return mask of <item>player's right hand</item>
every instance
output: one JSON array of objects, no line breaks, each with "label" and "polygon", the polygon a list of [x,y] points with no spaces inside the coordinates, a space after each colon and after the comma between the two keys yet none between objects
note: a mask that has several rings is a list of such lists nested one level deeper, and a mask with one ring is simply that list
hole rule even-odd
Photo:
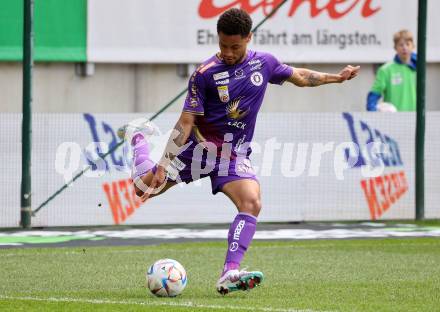
[{"label": "player's right hand", "polygon": [[339,72],[340,80],[340,82],[344,82],[344,81],[353,79],[354,78],[358,75],[360,70],[360,66],[355,66],[347,65],[343,70]]},{"label": "player's right hand", "polygon": [[166,171],[165,168],[159,165],[157,168],[155,175],[154,175],[149,187],[148,188],[141,198],[142,201],[144,202],[152,195],[158,194],[165,186]]}]

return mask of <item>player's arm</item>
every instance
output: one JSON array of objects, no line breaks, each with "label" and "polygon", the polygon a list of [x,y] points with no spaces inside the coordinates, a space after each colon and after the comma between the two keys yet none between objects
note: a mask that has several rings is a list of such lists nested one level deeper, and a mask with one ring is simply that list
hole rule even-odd
[{"label": "player's arm", "polygon": [[[195,115],[187,112],[182,112],[179,119],[176,124],[171,134],[165,149],[164,153],[157,166],[157,169],[152,181],[150,187],[154,192],[161,187],[165,180],[166,174],[166,169],[173,159],[179,154],[181,150],[186,148],[184,146],[192,130],[194,123],[195,119]],[[147,192],[142,199],[146,200],[151,195]]]},{"label": "player's arm", "polygon": [[[206,85],[203,77],[200,73],[201,66],[193,73],[188,84],[188,93],[184,104],[183,111],[172,132],[165,149],[164,153],[157,166],[156,172],[149,187],[155,189],[163,185],[166,177],[166,170],[174,158],[179,155],[182,151],[186,149],[185,144],[192,144],[187,142],[188,139],[195,123],[196,115],[204,115],[204,103],[206,99]],[[148,198],[149,194],[147,194],[144,199]]]},{"label": "player's arm", "polygon": [[158,164],[158,170],[161,170],[165,171],[165,169],[171,162],[180,152],[182,148],[185,144],[193,128],[195,119],[195,115],[187,112],[182,112],[179,119],[176,124],[171,134],[162,157]]},{"label": "player's arm", "polygon": [[335,83],[341,83],[345,81],[356,77],[359,72],[360,66],[354,66],[348,65],[342,70],[337,74],[332,74],[315,71],[309,69],[303,68],[293,68],[293,74],[286,80],[297,86],[302,87],[314,87],[326,84]]},{"label": "player's arm", "polygon": [[371,89],[367,96],[367,106],[366,104],[367,111],[377,111],[377,107],[380,99],[384,93],[387,87],[387,81],[389,81],[389,77],[384,67],[382,66],[378,69],[375,80]]}]

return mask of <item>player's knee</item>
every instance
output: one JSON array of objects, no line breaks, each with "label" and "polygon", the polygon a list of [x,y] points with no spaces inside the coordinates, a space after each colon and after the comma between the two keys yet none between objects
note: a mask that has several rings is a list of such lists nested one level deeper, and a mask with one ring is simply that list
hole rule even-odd
[{"label": "player's knee", "polygon": [[258,198],[250,198],[252,199],[247,199],[247,200],[243,202],[241,212],[243,212],[251,214],[256,217],[258,216],[261,210],[262,205],[261,204],[261,200]]}]

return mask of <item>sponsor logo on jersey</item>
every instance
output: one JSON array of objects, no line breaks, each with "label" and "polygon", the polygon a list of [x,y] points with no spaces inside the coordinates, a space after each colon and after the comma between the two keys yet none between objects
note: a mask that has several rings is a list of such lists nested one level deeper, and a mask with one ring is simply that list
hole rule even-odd
[{"label": "sponsor logo on jersey", "polygon": [[258,72],[253,72],[250,78],[251,81],[253,85],[257,86],[261,86],[263,83],[263,76],[260,72],[256,71]]},{"label": "sponsor logo on jersey", "polygon": [[227,105],[226,109],[227,115],[229,119],[238,120],[242,119],[243,118],[249,113],[250,109],[250,107],[246,110],[239,109],[239,105],[242,98],[243,97],[241,97],[232,101]]},{"label": "sponsor logo on jersey", "polygon": [[247,124],[241,121],[229,121],[228,124],[230,126],[240,129],[244,130],[245,129]]},{"label": "sponsor logo on jersey", "polygon": [[215,81],[223,79],[229,78],[230,76],[228,71],[223,72],[217,73],[213,75],[213,78]]},{"label": "sponsor logo on jersey", "polygon": [[237,80],[242,79],[246,77],[244,73],[244,70],[242,69],[238,69],[236,70],[235,71],[235,79]]},{"label": "sponsor logo on jersey", "polygon": [[261,61],[259,59],[255,59],[248,62],[248,63],[250,66],[258,64],[261,64]]},{"label": "sponsor logo on jersey", "polygon": [[250,71],[261,70],[262,66],[262,64],[257,64],[255,65],[250,68]]},{"label": "sponsor logo on jersey", "polygon": [[230,99],[229,96],[228,86],[218,86],[217,88],[219,96],[221,102],[225,103],[229,102]]},{"label": "sponsor logo on jersey", "polygon": [[225,79],[225,80],[216,81],[216,85],[225,85],[229,83],[229,79]]}]

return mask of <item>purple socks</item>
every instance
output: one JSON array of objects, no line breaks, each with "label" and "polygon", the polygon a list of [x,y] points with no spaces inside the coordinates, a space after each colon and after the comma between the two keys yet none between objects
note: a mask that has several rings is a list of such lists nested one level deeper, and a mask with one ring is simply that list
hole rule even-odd
[{"label": "purple socks", "polygon": [[133,169],[132,178],[134,179],[139,177],[143,175],[153,168],[155,164],[150,158],[149,153],[150,155],[148,144],[144,138],[143,133],[138,133],[133,136],[131,143],[133,147]]},{"label": "purple socks", "polygon": [[241,261],[251,242],[255,233],[256,229],[257,218],[249,214],[245,213],[239,213],[234,220],[229,229],[228,238],[228,249],[224,266],[223,273],[235,269],[239,269]]}]

